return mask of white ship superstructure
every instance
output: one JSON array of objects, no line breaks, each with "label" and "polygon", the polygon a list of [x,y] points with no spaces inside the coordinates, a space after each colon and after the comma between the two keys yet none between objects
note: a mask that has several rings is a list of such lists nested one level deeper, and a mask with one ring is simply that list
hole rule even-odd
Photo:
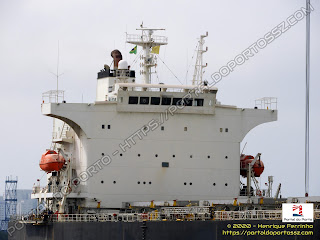
[{"label": "white ship superstructure", "polygon": [[[42,104],[42,114],[56,119],[55,124],[52,150],[59,151],[66,161],[60,171],[53,171],[47,174],[48,178],[47,186],[43,189],[35,187],[33,197],[46,202],[52,211],[75,213],[91,209],[108,209],[123,208],[134,202],[155,202],[190,201],[231,200],[238,197],[240,193],[239,183],[240,169],[240,143],[249,131],[260,124],[277,120],[277,110],[270,109],[242,108],[221,104],[216,97],[218,88],[197,80],[198,85],[172,85],[151,83],[151,69],[155,64],[155,56],[151,51],[152,47],[167,44],[167,38],[153,35],[157,29],[149,29],[141,27],[142,35],[127,35],[127,41],[143,47],[144,53],[142,59],[142,83],[137,83],[134,71],[129,69],[128,64],[122,59],[118,64],[116,57],[113,71],[107,65],[104,70],[98,74],[96,100],[92,103],[46,102]],[[62,190],[63,194],[58,195]]]}]

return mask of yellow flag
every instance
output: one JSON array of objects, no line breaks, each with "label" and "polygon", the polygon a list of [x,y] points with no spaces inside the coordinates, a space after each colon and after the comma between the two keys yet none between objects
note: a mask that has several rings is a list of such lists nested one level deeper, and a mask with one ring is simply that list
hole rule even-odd
[{"label": "yellow flag", "polygon": [[152,47],[152,49],[151,53],[159,54],[160,46],[156,46]]}]

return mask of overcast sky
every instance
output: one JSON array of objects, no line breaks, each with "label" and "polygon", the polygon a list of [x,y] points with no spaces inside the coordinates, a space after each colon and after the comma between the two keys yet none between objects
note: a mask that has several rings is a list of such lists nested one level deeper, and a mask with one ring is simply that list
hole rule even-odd
[{"label": "overcast sky", "polygon": [[[110,52],[115,48],[121,51],[131,65],[136,56],[127,54],[133,46],[125,43],[125,32],[134,33],[143,20],[145,26],[163,28],[167,30],[159,33],[168,36],[169,44],[160,48],[160,56],[181,82],[190,81],[194,62],[192,58],[199,34],[210,33],[205,45],[210,49],[204,56],[204,61],[208,63],[204,78],[210,80],[210,75],[219,69],[298,10],[305,6],[305,0],[280,0],[259,1],[255,0],[197,1],[139,1],[57,0],[53,1],[45,0],[0,0],[0,76],[1,84],[0,103],[1,111],[0,128],[1,136],[0,143],[1,149],[0,192],[4,191],[5,175],[19,176],[18,188],[30,189],[38,177],[45,185],[45,178],[38,165],[41,155],[50,145],[52,126],[52,119],[41,115],[40,107],[42,100],[42,93],[56,87],[55,77],[51,72],[56,72],[58,41],[60,45],[60,70],[62,74],[59,84],[66,93],[66,102],[91,102],[95,101],[96,74],[105,64],[111,64]],[[254,107],[254,100],[263,97],[278,97],[278,121],[261,125],[252,130],[243,141],[242,146],[247,142],[245,153],[254,155],[260,151],[266,168],[260,180],[263,185],[269,175],[274,175],[274,190],[281,181],[283,196],[304,196],[304,135],[305,113],[305,18],[304,18],[242,65],[237,67],[231,74],[216,85],[219,89],[218,100],[225,104],[231,104],[240,107]],[[319,93],[320,63],[320,1],[310,0],[314,9],[311,14],[311,77],[310,120],[310,195],[320,195],[320,160],[320,126],[320,97]],[[180,84],[173,74],[159,62],[158,76],[162,83]],[[132,67],[139,72],[138,63]]]}]

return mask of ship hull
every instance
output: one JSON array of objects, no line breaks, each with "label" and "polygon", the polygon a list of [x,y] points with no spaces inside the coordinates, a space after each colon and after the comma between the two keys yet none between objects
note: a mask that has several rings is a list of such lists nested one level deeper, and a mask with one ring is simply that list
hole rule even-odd
[{"label": "ship hull", "polygon": [[[157,240],[183,240],[187,239],[191,240],[208,239],[212,240],[259,239],[259,240],[270,239],[276,240],[297,239],[320,239],[320,219],[308,224],[302,223],[290,223],[291,226],[281,222],[281,220],[247,220],[245,221],[191,221],[145,222],[85,222],[53,223],[42,225],[24,224],[23,227],[14,222],[9,222],[9,228],[15,226],[19,229],[9,234],[9,240],[38,240],[42,239],[53,240],[68,240],[72,239],[83,240],[96,240],[100,239],[121,240],[136,240],[140,239]],[[292,225],[297,225],[297,228],[292,228]],[[285,226],[282,228],[277,228],[280,226]]]}]

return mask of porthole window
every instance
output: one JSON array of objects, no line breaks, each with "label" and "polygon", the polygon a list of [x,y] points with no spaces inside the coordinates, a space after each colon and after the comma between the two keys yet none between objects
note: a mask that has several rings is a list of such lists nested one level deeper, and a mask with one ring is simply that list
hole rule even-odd
[{"label": "porthole window", "polygon": [[104,153],[100,154],[103,156],[104,156]]},{"label": "porthole window", "polygon": [[190,182],[189,185],[192,185],[192,182]]},{"label": "porthole window", "polygon": [[209,159],[210,157],[208,154],[207,158]]},{"label": "porthole window", "polygon": [[101,183],[102,184],[105,182],[102,180]]},{"label": "porthole window", "polygon": [[123,156],[122,152],[121,154],[120,152],[120,156]]},{"label": "porthole window", "polygon": [[187,185],[186,181],[185,183],[184,181],[184,185]]},{"label": "porthole window", "polygon": [[175,158],[175,155],[171,156],[174,158]]},{"label": "porthole window", "polygon": [[225,159],[228,159],[228,156],[225,156]]},{"label": "porthole window", "polygon": [[138,181],[137,184],[140,184],[140,181]]},{"label": "porthole window", "polygon": [[216,183],[213,183],[213,186],[216,186]]},{"label": "porthole window", "polygon": [[156,154],[155,157],[158,157],[158,154]]},{"label": "porthole window", "polygon": [[113,184],[116,184],[116,181],[113,181]]},{"label": "porthole window", "polygon": [[150,180],[149,184],[151,185],[152,183]]},{"label": "porthole window", "polygon": [[193,158],[193,155],[190,155],[190,158]]},{"label": "porthole window", "polygon": [[225,183],[225,186],[228,186],[228,183]]},{"label": "porthole window", "polygon": [[143,183],[144,184],[146,184],[145,180]]},{"label": "porthole window", "polygon": [[138,154],[138,158],[139,157],[142,155]]}]

